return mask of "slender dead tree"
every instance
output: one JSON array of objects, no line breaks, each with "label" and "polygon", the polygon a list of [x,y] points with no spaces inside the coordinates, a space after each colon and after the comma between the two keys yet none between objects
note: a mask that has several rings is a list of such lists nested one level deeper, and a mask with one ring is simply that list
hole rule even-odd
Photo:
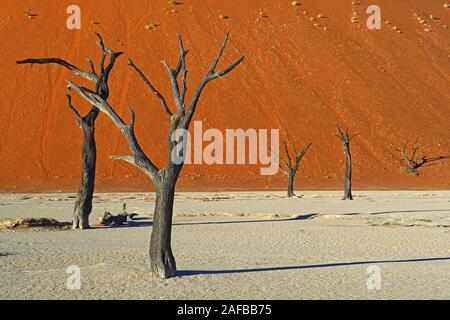
[{"label": "slender dead tree", "polygon": [[417,153],[420,147],[417,147],[415,142],[411,144],[411,152],[409,155],[407,149],[410,143],[406,142],[401,149],[396,149],[397,152],[401,153],[402,157],[402,161],[406,166],[402,168],[405,173],[410,174],[414,176],[419,176],[419,169],[425,166],[434,165],[436,161],[447,159],[450,157],[441,155],[433,157],[429,157],[424,155],[421,158]]},{"label": "slender dead tree", "polygon": [[350,143],[353,138],[359,134],[349,135],[349,129],[347,128],[344,133],[339,124],[337,124],[338,133],[337,137],[339,138],[344,148],[344,152],[346,157],[345,169],[344,186],[344,195],[343,200],[353,200],[352,191],[352,158],[350,150]]},{"label": "slender dead tree", "polygon": [[[288,185],[287,196],[290,198],[295,196],[294,189],[294,179],[300,165],[301,161],[306,154],[309,149],[312,145],[312,143],[310,143],[305,147],[298,152],[294,144],[288,134],[288,140],[284,142],[284,151],[286,158],[279,157],[284,166],[281,163],[279,166],[280,170],[288,177]],[[294,160],[289,150],[288,144],[289,144],[294,153]]]},{"label": "slender dead tree", "polygon": [[[67,95],[67,102],[70,109],[74,114],[78,125],[82,130],[83,134],[82,155],[82,162],[81,183],[76,197],[73,218],[73,229],[89,229],[89,216],[92,210],[92,202],[95,182],[96,160],[95,123],[100,111],[93,103],[90,110],[85,116],[81,116],[77,110],[72,104],[71,95]],[[124,53],[120,52],[114,52],[106,48],[100,35],[96,34],[99,39],[98,45],[100,46],[102,53],[98,74],[91,59],[87,59],[91,70],[85,71],[64,60],[57,58],[47,58],[27,59],[15,62],[18,64],[58,64],[68,69],[77,75],[95,84],[95,89],[81,88],[87,92],[91,92],[96,94],[106,101],[109,96],[108,78],[117,58]],[[105,67],[106,57],[110,55],[109,61]]]},{"label": "slender dead tree", "polygon": [[[156,189],[156,199],[149,253],[152,273],[162,278],[168,278],[176,275],[176,264],[171,245],[171,236],[174,196],[176,183],[183,165],[185,154],[186,134],[193,117],[202,92],[208,83],[215,79],[223,77],[230,72],[243,61],[245,57],[241,57],[221,71],[215,71],[229,39],[229,34],[227,34],[223,43],[210,67],[201,80],[192,96],[190,101],[186,101],[187,83],[187,73],[185,57],[188,51],[184,48],[182,37],[178,34],[178,39],[180,50],[178,63],[173,70],[166,61],[162,62],[167,70],[170,79],[176,112],[172,112],[164,96],[159,92],[145,75],[130,59],[128,64],[144,82],[150,90],[160,101],[165,112],[170,120],[170,125],[167,139],[169,160],[165,167],[161,169],[154,164],[143,150],[135,134],[135,112],[130,108],[131,121],[128,125],[116,112],[114,108],[96,92],[87,91],[72,82],[68,81],[68,85],[77,92],[87,101],[98,108],[107,115],[123,134],[131,152],[131,156],[113,156],[112,159],[125,161],[137,167],[150,177]],[[181,74],[181,84],[178,78]]]}]

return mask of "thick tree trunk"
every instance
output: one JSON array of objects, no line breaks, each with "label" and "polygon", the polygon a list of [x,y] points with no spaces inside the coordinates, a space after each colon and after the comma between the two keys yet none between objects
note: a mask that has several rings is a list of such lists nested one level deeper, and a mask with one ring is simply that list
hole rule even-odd
[{"label": "thick tree trunk", "polygon": [[346,165],[344,181],[344,200],[353,200],[352,193],[352,163],[351,158],[350,147],[346,145],[345,149],[346,161]]},{"label": "thick tree trunk", "polygon": [[92,202],[94,190],[96,165],[96,156],[95,127],[95,119],[99,112],[89,113],[85,118],[81,119],[80,123],[83,133],[82,158],[82,162],[81,183],[76,198],[73,219],[73,229],[89,229],[89,216],[92,210]]},{"label": "thick tree trunk", "polygon": [[151,269],[153,273],[161,278],[168,278],[176,276],[176,264],[171,247],[171,236],[173,209],[175,189],[176,178],[172,177],[161,178],[160,184],[156,186],[156,200],[151,238],[149,255],[150,257]]},{"label": "thick tree trunk", "polygon": [[288,177],[288,190],[287,194],[289,198],[295,196],[294,191],[294,180],[295,174],[293,172],[289,172]]}]

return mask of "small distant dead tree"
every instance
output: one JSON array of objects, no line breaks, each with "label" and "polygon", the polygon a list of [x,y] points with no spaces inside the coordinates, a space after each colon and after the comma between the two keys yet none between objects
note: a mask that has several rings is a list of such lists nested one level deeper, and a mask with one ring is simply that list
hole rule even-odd
[{"label": "small distant dead tree", "polygon": [[[402,156],[402,161],[405,165],[405,167],[402,167],[403,171],[408,174],[412,174],[414,176],[420,176],[418,171],[421,167],[437,164],[434,162],[441,160],[450,158],[447,156],[443,156],[441,155],[433,157],[429,157],[424,155],[420,157],[417,153],[420,148],[416,146],[416,142],[409,144],[407,141],[401,149],[396,149]],[[410,152],[409,154],[407,149],[410,144]]]},{"label": "small distant dead tree", "polygon": [[[170,125],[167,139],[169,160],[165,167],[161,169],[154,164],[143,150],[135,134],[135,112],[130,108],[131,121],[127,125],[114,109],[99,93],[87,90],[68,80],[68,85],[82,96],[85,100],[105,113],[119,129],[125,137],[132,155],[128,156],[114,156],[113,159],[125,161],[137,167],[150,177],[156,189],[156,199],[149,253],[152,273],[162,278],[168,278],[176,275],[176,265],[171,246],[171,236],[173,209],[175,188],[178,177],[184,163],[185,152],[184,147],[180,147],[180,143],[185,146],[186,135],[178,133],[187,131],[192,120],[201,95],[206,85],[213,80],[223,77],[230,72],[243,61],[245,57],[241,57],[221,71],[215,71],[229,39],[229,34],[227,34],[223,43],[210,67],[201,80],[192,96],[190,101],[186,101],[187,83],[187,72],[185,58],[188,51],[184,48],[182,37],[178,34],[178,39],[180,50],[178,63],[173,70],[166,61],[162,61],[168,72],[172,88],[172,92],[176,111],[172,112],[164,96],[159,92],[145,75],[130,59],[128,63],[145,83],[150,90],[160,101],[165,112],[170,120]],[[181,83],[177,80],[181,74]]]},{"label": "small distant dead tree", "polygon": [[353,200],[352,191],[352,158],[350,150],[350,143],[353,138],[359,134],[350,135],[348,127],[344,132],[341,128],[339,124],[337,124],[338,134],[337,136],[340,140],[343,146],[346,159],[345,167],[344,188],[344,195],[343,200]]},{"label": "small distant dead tree", "polygon": [[[76,198],[73,217],[73,229],[89,229],[89,216],[92,210],[92,202],[95,182],[96,162],[95,122],[99,114],[99,109],[93,104],[90,110],[85,116],[81,116],[77,110],[72,104],[71,96],[67,94],[67,102],[70,109],[75,116],[78,126],[83,130],[82,159],[81,183]],[[58,64],[70,70],[75,74],[92,82],[95,84],[95,89],[91,90],[86,88],[81,88],[86,92],[91,92],[96,94],[106,101],[109,96],[108,78],[117,58],[124,53],[120,52],[114,52],[106,48],[100,35],[96,34],[99,39],[98,44],[102,51],[99,73],[96,72],[92,59],[88,59],[90,71],[85,71],[64,60],[57,58],[47,58],[27,59],[15,62],[18,64]],[[108,63],[105,67],[105,61],[108,54],[110,54],[110,58]]]},{"label": "small distant dead tree", "polygon": [[[294,189],[294,179],[300,165],[301,161],[306,154],[309,149],[312,145],[312,142],[298,152],[294,144],[288,135],[288,140],[283,142],[284,148],[285,158],[280,157],[280,161],[283,163],[279,165],[280,170],[288,177],[288,185],[287,196],[290,198],[295,196]],[[294,157],[291,156],[290,148],[288,147],[288,143],[294,153]]]}]

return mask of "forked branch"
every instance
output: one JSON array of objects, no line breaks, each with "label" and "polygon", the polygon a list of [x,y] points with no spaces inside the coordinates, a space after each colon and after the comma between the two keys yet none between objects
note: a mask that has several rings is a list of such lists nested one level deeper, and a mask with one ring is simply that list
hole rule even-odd
[{"label": "forked branch", "polygon": [[136,72],[152,92],[152,93],[160,99],[165,112],[171,118],[172,114],[164,96],[156,89],[144,74],[133,62],[130,58],[128,61],[128,65],[130,65]]},{"label": "forked branch", "polygon": [[[444,156],[442,155],[431,157],[423,155],[422,157],[419,157],[418,154],[419,147],[416,146],[416,142],[410,143],[406,142],[401,149],[396,149],[402,156],[402,161],[407,166],[403,167],[403,172],[411,174],[418,177],[419,173],[418,170],[422,167],[436,164],[437,161],[446,159],[450,158],[449,156]],[[411,151],[409,154],[407,149],[410,144]]]},{"label": "forked branch", "polygon": [[[112,106],[102,98],[99,94],[90,92],[85,92],[77,85],[70,81],[67,81],[68,87],[74,89],[81,97],[107,115],[120,130],[124,134],[134,159],[132,163],[140,168],[145,172],[153,179],[157,179],[159,169],[157,167],[145,154],[138,142],[134,133],[135,114],[130,107],[131,121],[129,125],[126,124],[121,117],[117,114]],[[115,160],[124,160],[128,162],[129,158],[121,157]]]},{"label": "forked branch", "polygon": [[349,133],[349,128],[346,128],[345,132],[342,130],[339,124],[339,123],[336,124],[338,131],[338,135],[336,135],[340,140],[343,145],[349,145],[352,139],[357,136],[360,134],[358,133],[351,135]]},{"label": "forked branch", "polygon": [[226,68],[220,71],[216,72],[215,70],[223,54],[225,48],[229,40],[229,33],[227,33],[223,42],[214,60],[209,69],[200,82],[195,91],[189,105],[189,109],[187,112],[183,127],[187,129],[192,119],[195,112],[198,101],[205,87],[208,82],[217,78],[224,76],[233,70],[237,66],[244,61],[244,56],[242,56]]},{"label": "forked branch", "polygon": [[73,106],[72,101],[72,97],[69,95],[67,95],[67,101],[69,108],[75,116],[77,123],[79,127],[82,127],[83,118],[79,113],[75,107]]},{"label": "forked branch", "polygon": [[[310,143],[305,147],[298,152],[294,144],[288,135],[288,141],[283,141],[284,150],[287,160],[281,157],[279,157],[284,166],[280,164],[279,167],[283,173],[288,174],[295,174],[296,173],[303,158],[306,154],[312,145],[312,143]],[[288,146],[289,144],[293,152],[293,156],[292,156]]]}]

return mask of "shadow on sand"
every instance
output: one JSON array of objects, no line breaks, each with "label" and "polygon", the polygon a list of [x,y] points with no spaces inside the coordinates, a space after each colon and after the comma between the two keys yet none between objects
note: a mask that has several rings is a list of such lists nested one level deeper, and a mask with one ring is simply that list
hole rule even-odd
[{"label": "shadow on sand", "polygon": [[[201,225],[210,225],[231,224],[252,223],[275,222],[298,221],[302,220],[306,220],[314,218],[318,214],[305,214],[298,216],[289,218],[271,219],[246,220],[230,221],[218,221],[196,222],[181,222],[173,223],[173,226],[180,226]],[[123,225],[115,227],[113,228],[143,227],[147,227],[152,226],[153,222],[147,218],[135,218],[134,220],[130,221]]]},{"label": "shadow on sand", "polygon": [[197,222],[185,222],[175,223],[172,225],[177,226],[200,225],[207,225],[226,224],[230,224],[253,223],[257,223],[278,222],[295,221],[308,220],[313,218],[318,214],[312,213],[314,214],[306,214],[294,217],[287,218],[273,219],[267,219],[249,220],[227,221],[219,221]]},{"label": "shadow on sand", "polygon": [[[173,226],[205,225],[235,224],[250,223],[260,223],[275,222],[298,221],[312,219],[320,214],[316,213],[312,213],[310,214],[303,214],[295,217],[274,219],[265,219],[249,220],[227,221],[218,221],[196,222],[177,222],[173,223]],[[432,212],[450,212],[450,209],[436,209],[434,210],[411,210],[391,211],[387,211],[367,213],[362,213],[358,212],[352,213],[342,213],[341,216],[352,216],[364,214],[371,215],[393,214],[396,213],[409,213]],[[126,224],[115,228],[140,227],[147,227],[152,226],[152,221],[148,218],[143,217],[141,218],[136,218],[133,220],[128,222]]]},{"label": "shadow on sand", "polygon": [[[366,213],[369,215],[379,215],[383,214],[400,213],[412,213],[431,212],[450,212],[450,209],[441,209],[429,210],[423,209],[425,210],[410,210],[392,211],[388,211],[378,212]],[[363,213],[345,213],[341,215],[347,216],[354,215],[360,215]]]},{"label": "shadow on sand", "polygon": [[419,258],[415,259],[393,260],[380,260],[364,261],[346,262],[323,264],[304,265],[292,266],[271,267],[261,268],[238,269],[232,270],[181,270],[176,273],[181,276],[208,275],[233,274],[246,273],[262,272],[277,271],[296,270],[305,269],[326,268],[333,267],[350,266],[357,265],[380,264],[389,263],[415,263],[420,262],[443,261],[450,261],[450,257],[435,257],[433,258]]}]

